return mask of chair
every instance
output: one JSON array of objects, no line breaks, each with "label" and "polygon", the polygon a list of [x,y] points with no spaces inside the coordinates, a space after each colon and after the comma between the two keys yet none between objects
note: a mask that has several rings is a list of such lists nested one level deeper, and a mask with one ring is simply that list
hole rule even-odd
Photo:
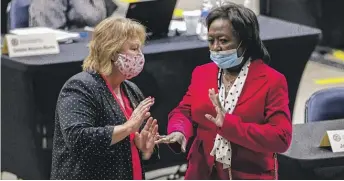
[{"label": "chair", "polygon": [[337,87],[333,88],[330,88],[321,90],[314,93],[312,95],[308,100],[306,103],[305,112],[305,121],[306,123],[311,122],[315,122],[327,120],[341,119],[344,118],[344,87]]},{"label": "chair", "polygon": [[8,14],[9,12],[8,19],[8,30],[11,30],[17,28],[24,28],[29,26],[29,8],[31,1],[32,0],[12,0],[8,5]]}]

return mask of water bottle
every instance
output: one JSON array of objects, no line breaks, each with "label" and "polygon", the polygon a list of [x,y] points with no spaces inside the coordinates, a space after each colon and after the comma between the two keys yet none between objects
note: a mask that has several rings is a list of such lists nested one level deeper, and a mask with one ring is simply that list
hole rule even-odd
[{"label": "water bottle", "polygon": [[213,7],[213,5],[211,1],[209,0],[203,0],[202,8],[201,11],[200,24],[199,39],[203,40],[207,40],[207,32],[208,32],[206,23],[206,19],[210,11]]}]

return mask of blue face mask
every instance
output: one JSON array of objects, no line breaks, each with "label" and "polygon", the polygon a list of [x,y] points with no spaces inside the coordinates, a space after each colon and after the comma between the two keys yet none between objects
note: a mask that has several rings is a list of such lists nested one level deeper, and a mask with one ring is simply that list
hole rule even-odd
[{"label": "blue face mask", "polygon": [[[241,64],[243,60],[243,56],[239,57],[238,57],[237,53],[237,49],[230,49],[232,50],[220,51],[218,52],[214,51],[210,51],[210,57],[213,62],[220,68],[222,69],[226,69],[231,68],[237,66]],[[240,47],[240,44],[239,45]]]}]

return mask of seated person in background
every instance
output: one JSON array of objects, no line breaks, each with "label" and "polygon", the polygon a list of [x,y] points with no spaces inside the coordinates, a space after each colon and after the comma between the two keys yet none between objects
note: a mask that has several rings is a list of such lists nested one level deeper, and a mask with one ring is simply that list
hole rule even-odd
[{"label": "seated person in background", "polygon": [[47,27],[57,29],[67,29],[84,28],[85,26],[89,26],[94,27],[101,21],[106,18],[112,15],[115,10],[116,10],[117,6],[112,0],[31,0],[31,4],[29,8],[29,27]]},{"label": "seated person in background", "polygon": [[145,60],[141,50],[146,35],[145,28],[140,24],[125,18],[117,19],[112,17],[104,20],[96,26],[89,46],[90,52],[83,64],[83,72],[77,74],[68,80],[63,87],[57,101],[55,120],[55,129],[53,141],[52,164],[51,179],[63,179],[72,180],[77,179],[86,180],[90,179],[99,180],[103,179],[120,180],[140,180],[144,178],[143,160],[152,159],[151,156],[157,156],[158,150],[154,143],[158,128],[157,121],[150,117],[150,108],[154,103],[154,97],[145,98],[139,88],[133,83],[127,80],[138,75],[143,69]]}]

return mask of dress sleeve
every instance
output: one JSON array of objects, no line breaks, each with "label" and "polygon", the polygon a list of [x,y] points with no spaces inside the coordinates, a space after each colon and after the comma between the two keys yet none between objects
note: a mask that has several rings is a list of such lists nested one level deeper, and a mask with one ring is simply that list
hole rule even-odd
[{"label": "dress sleeve", "polygon": [[[194,91],[194,83],[195,73],[197,69],[197,66],[192,73],[191,82],[186,93],[183,98],[180,102],[179,105],[170,112],[168,118],[168,134],[172,133],[173,132],[179,132],[183,133],[188,142],[189,138],[193,136],[193,129],[191,117],[192,96]],[[169,146],[174,150],[176,149],[174,148],[180,148],[180,146],[176,146],[172,144]],[[178,150],[175,151],[179,151],[179,149]]]}]

